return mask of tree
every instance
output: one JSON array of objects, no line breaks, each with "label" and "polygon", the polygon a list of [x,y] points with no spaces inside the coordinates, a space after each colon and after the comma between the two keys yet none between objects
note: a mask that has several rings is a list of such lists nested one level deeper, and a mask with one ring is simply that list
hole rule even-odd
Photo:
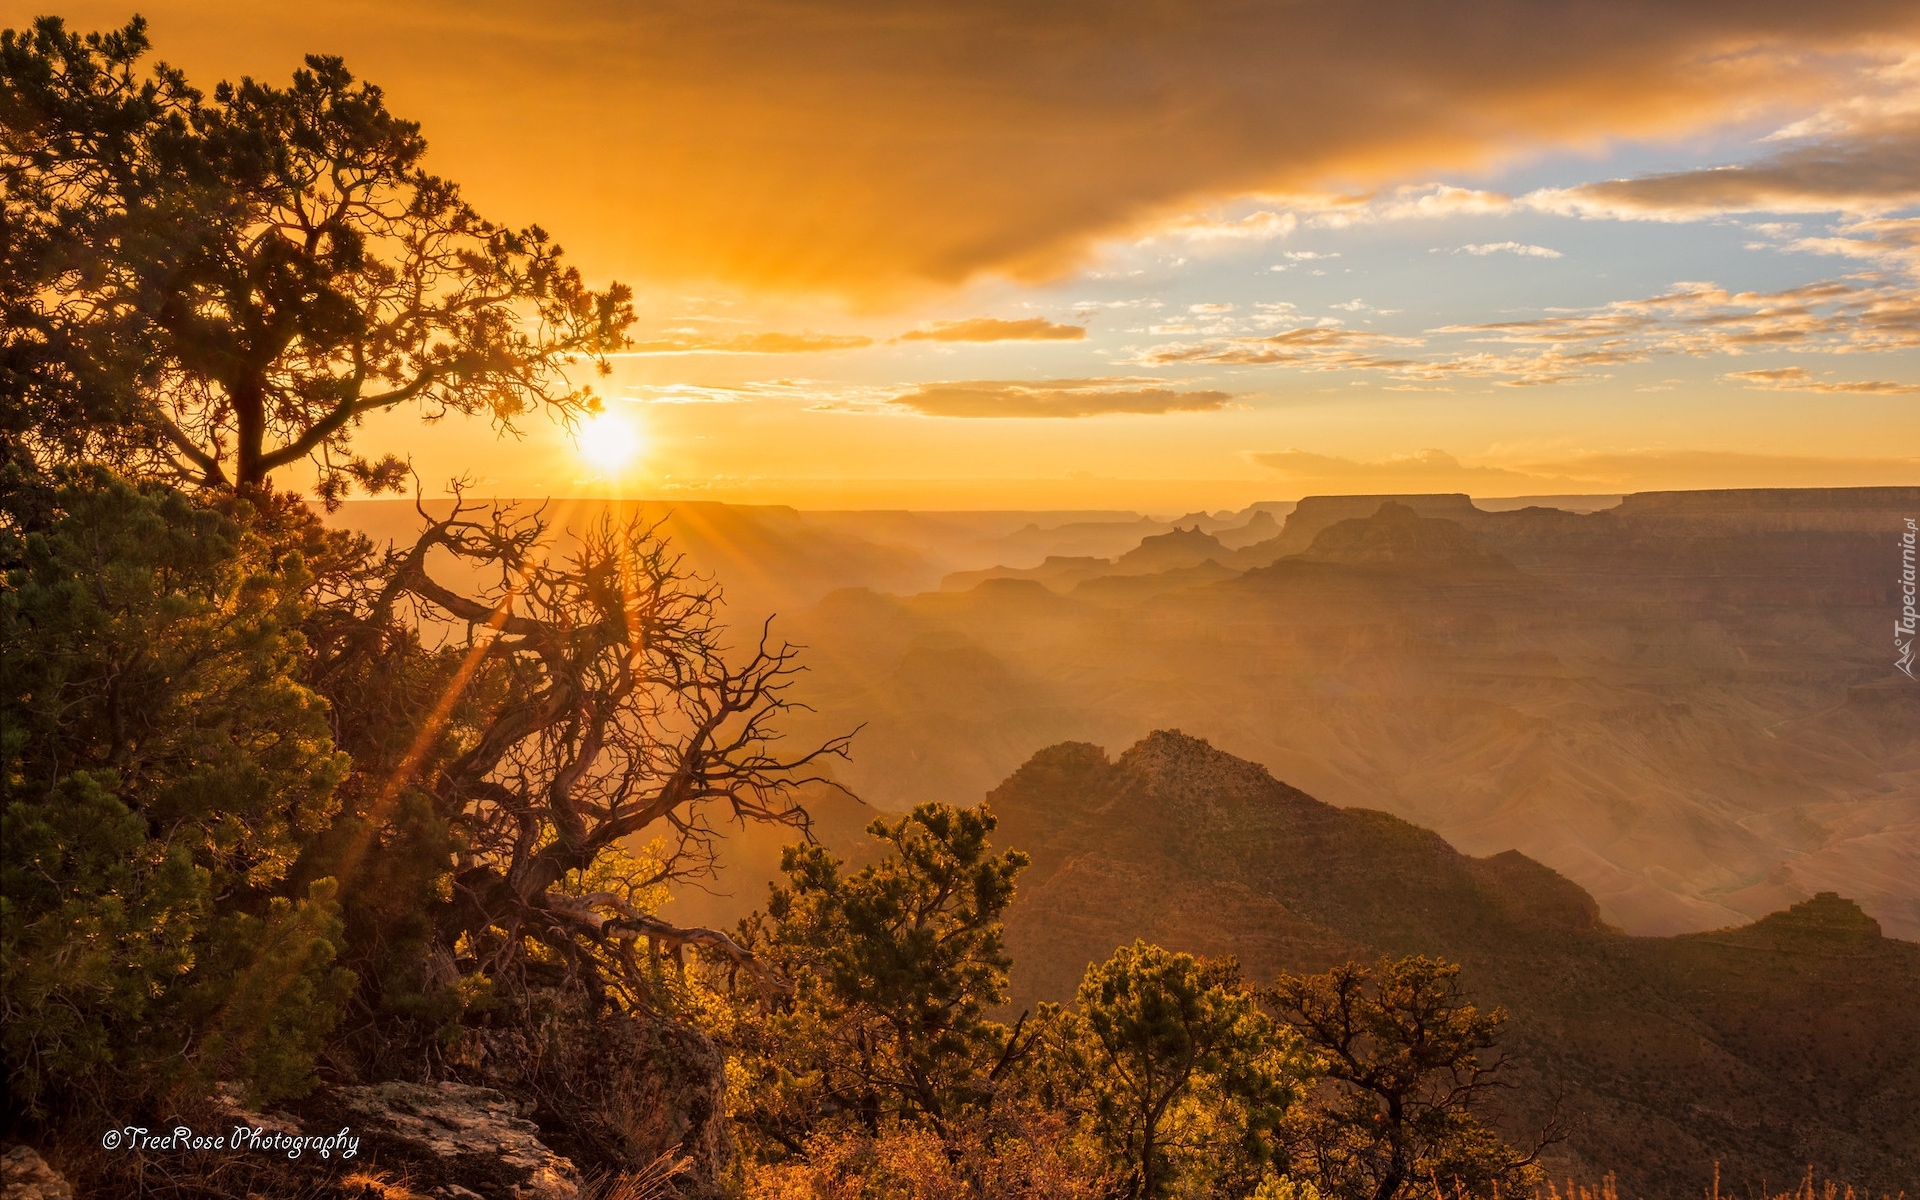
[{"label": "tree", "polygon": [[348,762],[331,744],[325,703],[298,681],[303,563],[277,554],[234,519],[159,485],[136,486],[92,470],[56,495],[57,520],[6,547],[11,569],[0,592],[0,800],[4,800],[4,853],[0,857],[0,995],[8,1089],[28,1112],[151,1096],[189,1078],[234,1080],[262,1099],[300,1091],[355,979],[333,964],[341,939],[335,882],[318,877],[296,891],[283,885],[305,839],[329,822]]},{"label": "tree", "polygon": [[1046,1013],[1054,1029],[1055,1062],[1050,1090],[1084,1115],[1114,1166],[1124,1197],[1152,1200],[1171,1194],[1179,1187],[1193,1194],[1244,1197],[1256,1186],[1274,1151],[1274,1134],[1283,1113],[1297,1097],[1304,1067],[1289,1037],[1276,1029],[1239,982],[1239,965],[1231,959],[1207,961],[1138,941],[1089,969],[1078,990],[1076,1011]]},{"label": "tree", "polygon": [[792,845],[782,857],[789,884],[772,892],[767,910],[743,922],[741,941],[792,984],[791,994],[765,1012],[745,1014],[733,1034],[740,1061],[752,1081],[737,1117],[753,1131],[787,1153],[802,1153],[808,1136],[819,1128],[846,1123],[870,1137],[897,1123],[926,1127],[951,1145],[957,1121],[991,1102],[995,1077],[1019,1054],[1018,1029],[1010,1031],[984,1015],[1004,1000],[1009,961],[1004,952],[1002,918],[1027,857],[1018,851],[993,852],[987,839],[997,824],[987,809],[924,804],[896,821],[876,820],[867,830],[886,850],[885,858],[850,875],[819,845]]},{"label": "tree", "polygon": [[1559,1133],[1551,1126],[1526,1154],[1513,1151],[1479,1119],[1493,1092],[1507,1085],[1512,1060],[1493,1052],[1504,1011],[1482,1012],[1468,1002],[1458,983],[1460,966],[1416,955],[1368,968],[1351,962],[1319,976],[1282,976],[1267,997],[1283,1018],[1322,1059],[1326,1093],[1296,1114],[1297,1158],[1326,1195],[1364,1200],[1392,1200],[1404,1189],[1432,1179],[1477,1197],[1493,1195],[1501,1183],[1514,1193],[1536,1181],[1538,1154]]},{"label": "tree", "polygon": [[430,421],[450,412],[489,414],[501,427],[543,405],[566,421],[599,405],[591,390],[571,383],[568,366],[621,348],[634,316],[627,287],[592,291],[540,227],[511,230],[481,219],[452,184],[420,168],[426,145],[417,125],[388,113],[380,88],[353,80],[340,59],[310,55],[285,90],[247,79],[218,85],[210,100],[167,66],[139,73],[149,44],[142,19],[111,35],[69,33],[58,18],[39,18],[30,31],[0,38],[0,180],[4,182],[6,361],[10,397],[22,407],[6,422],[12,456],[63,462],[81,456],[218,489],[258,490],[275,470],[314,458],[323,497],[334,502],[355,479],[374,490],[399,485],[404,466],[391,457],[373,463],[350,453],[354,429],[369,413],[413,402]]},{"label": "tree", "polygon": [[[711,859],[710,806],[719,805],[730,819],[805,825],[794,790],[819,779],[810,769],[823,755],[844,754],[846,739],[783,754],[776,722],[787,707],[797,651],[765,636],[738,666],[730,663],[716,612],[718,590],[691,574],[647,524],[605,517],[578,537],[559,533],[538,513],[459,501],[445,518],[430,520],[415,544],[367,574],[361,612],[348,630],[336,631],[326,670],[337,679],[345,662],[394,637],[395,624],[431,631],[452,667],[433,703],[413,713],[407,751],[355,795],[355,835],[334,841],[319,859],[328,873],[352,880],[367,868],[404,793],[416,788],[451,838],[453,855],[432,934],[435,961],[505,982],[552,969],[601,998],[612,988],[638,1003],[650,987],[636,953],[637,942],[707,945],[747,961],[739,947],[719,933],[674,928],[632,905],[630,889],[701,871]],[[598,861],[666,830],[670,836],[656,876],[593,892],[566,883],[589,877]],[[469,591],[443,581],[430,565],[438,554],[462,577],[495,580]]]}]

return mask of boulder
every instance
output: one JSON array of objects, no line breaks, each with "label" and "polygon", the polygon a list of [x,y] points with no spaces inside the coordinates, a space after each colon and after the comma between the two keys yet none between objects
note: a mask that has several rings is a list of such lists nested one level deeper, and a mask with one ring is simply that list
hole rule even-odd
[{"label": "boulder", "polygon": [[73,1200],[73,1189],[66,1179],[56,1171],[31,1147],[16,1145],[7,1148],[0,1156],[0,1200]]},{"label": "boulder", "polygon": [[582,1180],[572,1161],[548,1148],[535,1125],[522,1115],[522,1106],[498,1090],[449,1082],[431,1084],[389,1082],[335,1089],[327,1100],[365,1140],[376,1162],[405,1161],[411,1186],[451,1196],[476,1195],[486,1200],[580,1200]]}]

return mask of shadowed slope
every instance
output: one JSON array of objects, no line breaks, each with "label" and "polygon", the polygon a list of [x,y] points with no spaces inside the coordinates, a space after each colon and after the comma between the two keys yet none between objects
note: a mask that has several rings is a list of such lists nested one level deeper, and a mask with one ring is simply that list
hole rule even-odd
[{"label": "shadowed slope", "polygon": [[1693,1192],[1720,1159],[1730,1180],[1786,1179],[1812,1162],[1824,1173],[1891,1192],[1920,1174],[1920,1122],[1893,1098],[1920,1092],[1920,1024],[1909,998],[1920,993],[1920,946],[1888,939],[1853,904],[1828,894],[1742,929],[1664,939],[1629,937],[1603,924],[1593,899],[1562,876],[1515,852],[1469,858],[1431,832],[1380,812],[1331,807],[1196,739],[1161,731],[1111,762],[1098,747],[1071,742],[1040,751],[989,796],[1003,843],[1034,855],[1008,923],[1016,1003],[1068,998],[1085,967],[1136,936],[1205,955],[1237,954],[1256,982],[1282,970],[1319,970],[1344,959],[1422,953],[1459,960],[1482,1003],[1506,1005],[1514,1016],[1505,1044],[1526,1063],[1504,1121],[1516,1139],[1543,1120],[1556,1091],[1579,1123],[1559,1165],[1593,1174],[1618,1170],[1624,1194],[1673,1195]]}]

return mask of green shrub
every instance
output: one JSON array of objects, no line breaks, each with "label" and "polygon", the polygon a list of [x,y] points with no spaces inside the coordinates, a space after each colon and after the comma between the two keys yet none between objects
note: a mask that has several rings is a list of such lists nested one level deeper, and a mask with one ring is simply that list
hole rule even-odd
[{"label": "green shrub", "polygon": [[5,836],[0,868],[0,956],[6,1077],[17,1108],[36,1114],[231,1079],[257,1101],[301,1091],[323,1035],[335,1023],[354,976],[333,966],[340,929],[333,881],[316,880],[295,897],[283,885],[304,841],[326,826],[348,760],[333,747],[325,703],[298,682],[301,561],[276,557],[238,518],[211,510],[174,491],[89,472],[61,490],[54,519],[37,531],[8,533],[6,587],[0,594],[0,711]]}]

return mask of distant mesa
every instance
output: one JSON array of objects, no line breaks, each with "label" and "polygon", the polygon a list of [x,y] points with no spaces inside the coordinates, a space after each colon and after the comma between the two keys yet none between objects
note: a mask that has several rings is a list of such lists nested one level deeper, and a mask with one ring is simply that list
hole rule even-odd
[{"label": "distant mesa", "polygon": [[990,580],[1032,580],[1057,592],[1068,591],[1081,582],[1104,575],[1113,569],[1112,560],[1090,556],[1070,556],[1050,555],[1038,567],[1026,568],[996,567],[951,573],[942,579],[941,591],[969,591]]},{"label": "distant mesa", "polygon": [[928,599],[947,611],[971,609],[1034,617],[1056,612],[1070,605],[1061,595],[1040,580],[992,575],[962,591],[947,589],[929,595]]},{"label": "distant mesa", "polygon": [[1611,513],[1618,521],[1636,526],[1681,525],[1691,532],[1748,533],[1817,531],[1828,532],[1876,532],[1886,530],[1889,515],[1912,514],[1920,507],[1920,487],[1889,486],[1844,488],[1778,488],[1643,492],[1628,495]]},{"label": "distant mesa", "polygon": [[1263,545],[1275,559],[1307,551],[1320,532],[1341,521],[1374,516],[1386,503],[1404,506],[1420,516],[1453,520],[1468,528],[1486,513],[1475,507],[1471,497],[1464,493],[1352,496],[1310,496],[1302,499],[1288,516],[1278,541]]},{"label": "distant mesa", "polygon": [[1144,538],[1138,547],[1121,556],[1115,564],[1115,573],[1134,575],[1194,567],[1211,560],[1218,562],[1228,557],[1228,550],[1218,539],[1196,527],[1177,528],[1165,534]]},{"label": "distant mesa", "polygon": [[1232,550],[1238,550],[1279,536],[1283,527],[1270,510],[1260,510],[1244,525],[1215,531],[1214,535],[1221,545]]},{"label": "distant mesa", "polygon": [[1422,516],[1406,504],[1388,500],[1371,516],[1341,520],[1321,530],[1307,550],[1295,557],[1302,561],[1378,566],[1512,569],[1505,558],[1486,551],[1460,523],[1449,519]]},{"label": "distant mesa", "polygon": [[1071,590],[1071,597],[1111,606],[1132,604],[1151,597],[1188,588],[1239,578],[1243,573],[1234,567],[1224,566],[1210,558],[1195,565],[1136,574],[1113,572],[1085,580]]}]

